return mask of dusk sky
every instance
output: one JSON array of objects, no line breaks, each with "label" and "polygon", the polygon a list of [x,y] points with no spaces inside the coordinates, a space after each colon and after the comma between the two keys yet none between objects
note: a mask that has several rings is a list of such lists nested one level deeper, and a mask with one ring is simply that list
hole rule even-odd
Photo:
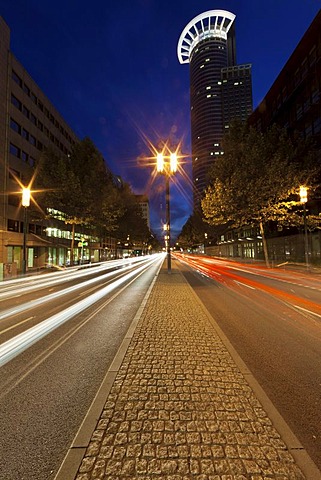
[{"label": "dusk sky", "polygon": [[[216,1],[176,0],[90,0],[0,0],[0,14],[11,28],[11,50],[79,138],[89,136],[101,152],[112,172],[119,175],[132,186],[135,193],[146,193],[150,199],[152,229],[158,234],[165,219],[164,178],[155,178],[147,157],[151,156],[147,141],[156,145],[161,139],[170,141],[174,145],[182,141],[182,152],[187,155],[182,166],[187,175],[191,175],[190,152],[189,65],[179,65],[177,54],[177,43],[182,30],[195,16],[208,10],[223,9],[235,13],[237,63],[252,63],[253,101],[254,109],[264,97],[320,8],[320,0],[220,0]],[[184,175],[178,174],[171,181],[171,212],[173,237],[179,232],[191,213],[192,207],[192,190]]]}]

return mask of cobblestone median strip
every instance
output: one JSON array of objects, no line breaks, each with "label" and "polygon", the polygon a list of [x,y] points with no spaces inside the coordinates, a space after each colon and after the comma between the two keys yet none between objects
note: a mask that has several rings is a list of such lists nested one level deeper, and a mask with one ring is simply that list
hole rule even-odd
[{"label": "cobblestone median strip", "polygon": [[304,480],[304,476],[244,377],[238,368],[202,309],[191,295],[191,291],[180,273],[161,274],[149,298],[109,394],[99,421],[78,471],[76,480],[102,479],[107,480],[135,479],[156,480],[258,480],[277,479]]}]

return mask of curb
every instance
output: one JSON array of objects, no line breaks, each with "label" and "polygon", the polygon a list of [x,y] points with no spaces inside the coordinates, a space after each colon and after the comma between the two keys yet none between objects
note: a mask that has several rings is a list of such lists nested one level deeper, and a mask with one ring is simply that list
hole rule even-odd
[{"label": "curb", "polygon": [[54,479],[55,480],[74,480],[91,439],[92,434],[95,429],[106,401],[108,395],[121,365],[143,311],[162,267],[162,262],[139,307],[115,356],[100,386],[98,391],[89,408],[80,426]]},{"label": "curb", "polygon": [[321,472],[311,458],[303,446],[265,392],[242,359],[210,313],[190,285],[186,282],[191,290],[191,294],[199,304],[208,318],[213,327],[216,331],[237,366],[257,398],[283,440],[296,463],[306,478],[306,480],[321,480]]}]

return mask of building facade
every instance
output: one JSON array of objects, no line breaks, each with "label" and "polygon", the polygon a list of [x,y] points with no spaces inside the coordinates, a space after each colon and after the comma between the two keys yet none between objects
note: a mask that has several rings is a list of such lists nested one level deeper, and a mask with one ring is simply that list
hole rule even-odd
[{"label": "building facade", "polygon": [[[317,161],[321,162],[321,9],[295,49],[264,98],[248,119],[249,125],[264,133],[274,122],[286,129],[290,135],[297,133],[303,137],[313,139],[317,154]],[[224,256],[258,259],[263,259],[262,239],[257,229],[247,226],[238,230],[230,231],[220,237],[216,246],[210,247],[208,253]],[[304,231],[299,232],[293,228],[285,228],[281,230],[271,228],[267,237],[267,241],[270,258],[276,264],[288,261],[305,262],[305,254]],[[311,263],[321,264],[321,231],[308,232],[308,255]],[[306,205],[307,211],[320,212],[320,200],[316,199],[308,201]]]},{"label": "building facade", "polygon": [[150,230],[150,215],[149,200],[147,196],[145,195],[135,195],[137,203],[138,203],[141,209],[142,214],[142,218],[145,220],[149,230]]},{"label": "building facade", "polygon": [[305,138],[312,137],[319,149],[321,148],[321,31],[321,9],[308,29],[281,71],[263,100],[249,118],[249,124],[258,130],[263,132],[274,123],[286,128],[290,134],[297,132]]},{"label": "building facade", "polygon": [[35,171],[35,167],[43,149],[49,147],[61,155],[68,155],[74,145],[78,140],[75,134],[67,124],[35,82],[10,50],[10,28],[0,16],[0,278],[9,276],[21,270],[23,257],[24,227],[26,227],[27,259],[27,267],[36,268],[49,263],[59,264],[66,261],[67,250],[70,245],[71,233],[66,225],[63,230],[57,226],[65,223],[59,220],[60,212],[56,212],[55,217],[49,225],[31,204],[25,217],[22,205],[22,186],[27,186]]},{"label": "building facade", "polygon": [[194,209],[198,208],[201,199],[208,184],[208,173],[215,160],[223,154],[222,139],[232,120],[238,118],[245,120],[252,111],[252,96],[251,65],[236,65],[234,14],[223,10],[212,10],[197,16],[185,27],[179,39],[177,50],[179,60],[181,64],[189,63],[190,67],[190,97],[191,119],[192,167],[194,194]]}]

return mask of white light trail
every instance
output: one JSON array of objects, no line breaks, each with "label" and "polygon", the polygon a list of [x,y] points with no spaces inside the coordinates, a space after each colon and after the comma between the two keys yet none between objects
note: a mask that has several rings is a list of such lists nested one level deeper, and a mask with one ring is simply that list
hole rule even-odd
[{"label": "white light trail", "polygon": [[[6,310],[0,314],[0,321],[11,316],[36,307],[42,304],[72,292],[90,285],[91,284],[99,282],[112,276],[117,272],[113,271],[98,277],[96,277],[76,285],[48,295],[25,303],[11,308]],[[126,265],[122,271],[125,271],[133,267],[131,265]],[[145,259],[145,262],[149,260]]]},{"label": "white light trail", "polygon": [[4,281],[0,283],[1,292],[0,295],[0,299],[9,297],[12,298],[15,294],[20,295],[22,291],[27,292],[65,282],[75,277],[79,278],[81,276],[87,276],[106,269],[109,270],[113,268],[122,267],[137,262],[146,261],[146,257],[136,257],[134,258],[117,260],[105,262],[89,267],[70,267],[66,270],[50,273],[46,273],[40,276],[32,276],[24,278],[18,278]]},{"label": "white light trail", "polygon": [[79,313],[86,309],[115,289],[148,267],[157,260],[162,263],[163,259],[163,256],[154,258],[147,263],[141,266],[95,293],[68,308],[63,311],[56,314],[37,325],[31,328],[0,345],[0,367],[5,364],[24,351],[32,345]]},{"label": "white light trail", "polygon": [[293,307],[294,307],[309,314],[316,316],[320,318],[321,318],[321,315],[312,311],[306,309],[297,305],[293,305]]}]

